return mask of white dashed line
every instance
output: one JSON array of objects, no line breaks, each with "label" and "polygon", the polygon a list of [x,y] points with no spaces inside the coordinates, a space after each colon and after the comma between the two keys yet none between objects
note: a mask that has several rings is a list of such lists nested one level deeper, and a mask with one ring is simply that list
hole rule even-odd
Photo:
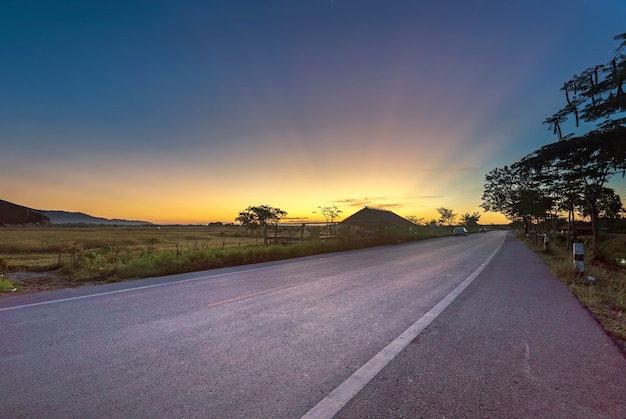
[{"label": "white dashed line", "polygon": [[498,252],[502,246],[504,239],[498,247],[478,268],[444,298],[399,336],[366,363],[304,415],[302,419],[328,419],[333,417],[385,367],[459,296],[483,270]]}]

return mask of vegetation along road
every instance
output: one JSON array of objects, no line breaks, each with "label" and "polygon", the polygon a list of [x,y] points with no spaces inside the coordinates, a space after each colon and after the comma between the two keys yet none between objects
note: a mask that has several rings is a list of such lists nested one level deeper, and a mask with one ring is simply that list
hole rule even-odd
[{"label": "vegetation along road", "polygon": [[398,417],[626,417],[626,359],[582,306],[550,272],[544,263],[511,233],[501,231],[463,237],[452,237],[253,265],[18,296],[0,299],[0,403],[4,417],[195,417],[201,418]]}]

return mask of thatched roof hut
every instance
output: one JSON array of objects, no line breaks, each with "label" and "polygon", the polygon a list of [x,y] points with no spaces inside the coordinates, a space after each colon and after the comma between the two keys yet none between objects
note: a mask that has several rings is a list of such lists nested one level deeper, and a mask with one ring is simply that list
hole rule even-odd
[{"label": "thatched roof hut", "polygon": [[403,231],[409,231],[415,227],[415,224],[404,218],[388,210],[366,207],[343,220],[339,225],[359,229],[361,233],[367,235],[378,234],[391,229]]},{"label": "thatched roof hut", "polygon": [[8,202],[9,201],[0,200],[0,226],[15,225],[26,225],[30,224],[39,225],[50,225],[50,219],[40,211],[35,210],[22,206]]}]

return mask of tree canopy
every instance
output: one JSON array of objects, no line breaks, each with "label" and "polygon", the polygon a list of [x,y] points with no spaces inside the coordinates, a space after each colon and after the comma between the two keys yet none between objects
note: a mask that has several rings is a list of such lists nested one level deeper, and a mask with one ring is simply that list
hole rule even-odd
[{"label": "tree canopy", "polygon": [[[597,65],[582,72],[566,82],[561,88],[565,95],[565,106],[545,120],[558,140],[534,151],[513,165],[495,169],[487,173],[482,206],[485,210],[500,212],[512,220],[521,219],[527,229],[530,221],[552,211],[567,211],[571,215],[576,207],[580,208],[586,207],[592,220],[594,248],[597,244],[599,218],[602,197],[607,195],[607,183],[617,173],[626,174],[626,95],[623,88],[626,78],[626,60],[622,51],[626,45],[626,32],[615,37],[620,43],[615,55],[606,63]],[[592,127],[581,135],[563,134],[563,124],[571,117],[577,129],[584,123],[586,128]],[[612,206],[617,209],[615,199]]]},{"label": "tree canopy", "polygon": [[287,215],[287,212],[277,208],[271,207],[267,205],[261,205],[259,206],[250,206],[240,213],[234,220],[238,222],[248,230],[255,231],[262,227],[264,230],[264,237],[266,243],[267,241],[267,225],[276,225],[281,219]]},{"label": "tree canopy", "polygon": [[475,212],[472,214],[466,213],[460,217],[463,224],[469,228],[474,228],[478,227],[478,222],[481,216],[479,213]]},{"label": "tree canopy", "polygon": [[439,222],[447,226],[451,226],[454,222],[457,216],[457,214],[453,212],[453,210],[445,208],[446,207],[444,207],[436,208],[440,215]]}]

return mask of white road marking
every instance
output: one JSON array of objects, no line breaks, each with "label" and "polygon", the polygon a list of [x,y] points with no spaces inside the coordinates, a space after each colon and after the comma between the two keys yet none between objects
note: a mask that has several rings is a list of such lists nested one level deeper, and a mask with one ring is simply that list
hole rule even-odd
[{"label": "white road marking", "polygon": [[497,249],[471,274],[460,284],[438,303],[405,331],[366,363],[304,415],[301,419],[330,419],[335,415],[351,400],[386,366],[460,295],[485,268],[502,247],[504,241],[503,239]]},{"label": "white road marking", "polygon": [[534,378],[531,371],[530,362],[530,349],[527,341],[524,341],[524,345],[525,345],[524,349],[523,370],[524,374],[529,378],[527,379],[533,380]]},{"label": "white road marking", "polygon": [[242,273],[247,273],[262,270],[269,269],[275,266],[259,267],[242,271],[211,275],[207,276],[190,278],[183,280],[178,280],[156,284],[142,286],[131,288],[85,295],[60,299],[39,302],[10,307],[0,308],[0,311],[5,311],[31,307],[52,304],[63,302],[97,297],[146,289],[197,281]]}]

